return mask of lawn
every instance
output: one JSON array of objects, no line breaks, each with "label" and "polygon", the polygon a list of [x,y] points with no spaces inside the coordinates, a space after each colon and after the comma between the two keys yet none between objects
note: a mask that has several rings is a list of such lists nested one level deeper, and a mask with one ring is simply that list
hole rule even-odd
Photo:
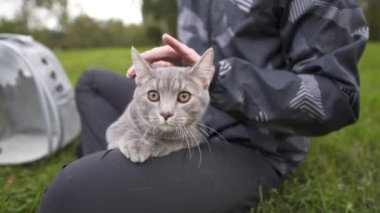
[{"label": "lawn", "polygon": [[[361,115],[358,123],[338,132],[322,137],[312,139],[309,156],[297,171],[294,177],[286,182],[279,190],[273,191],[270,199],[261,203],[256,212],[361,212],[380,212],[380,124],[380,60],[378,54],[380,54],[380,43],[371,43],[367,48],[364,56],[360,64],[361,70]],[[23,213],[36,212],[43,191],[49,184],[52,179],[62,166],[75,159],[74,152],[75,147],[78,143],[78,138],[74,143],[50,158],[26,165],[9,167],[10,166],[0,166],[0,213]],[[74,85],[81,73],[86,69],[92,67],[100,67],[123,73],[130,64],[130,50],[126,48],[111,48],[107,49],[100,49],[61,51],[56,53],[62,63],[71,81]]]}]

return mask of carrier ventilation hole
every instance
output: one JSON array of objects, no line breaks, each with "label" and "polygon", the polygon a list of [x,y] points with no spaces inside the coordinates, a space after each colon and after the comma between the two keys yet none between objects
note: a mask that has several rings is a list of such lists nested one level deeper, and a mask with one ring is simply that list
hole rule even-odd
[{"label": "carrier ventilation hole", "polygon": [[55,71],[53,69],[50,74],[50,77],[54,80],[56,80],[57,76]]},{"label": "carrier ventilation hole", "polygon": [[41,58],[41,62],[45,65],[49,64],[48,63],[46,59],[45,58]]},{"label": "carrier ventilation hole", "polygon": [[59,92],[63,91],[63,87],[60,83],[59,85],[57,85],[55,89],[57,89],[55,90]]}]

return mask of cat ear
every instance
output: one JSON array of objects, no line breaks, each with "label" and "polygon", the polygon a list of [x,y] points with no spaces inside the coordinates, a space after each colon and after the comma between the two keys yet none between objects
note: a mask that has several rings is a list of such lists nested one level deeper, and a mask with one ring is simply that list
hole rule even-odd
[{"label": "cat ear", "polygon": [[131,50],[131,54],[133,65],[135,66],[136,76],[136,83],[138,83],[147,78],[153,76],[153,72],[152,68],[148,62],[144,59],[141,56],[137,50],[132,46]]},{"label": "cat ear", "polygon": [[199,79],[202,83],[205,89],[206,88],[208,87],[211,80],[210,77],[211,77],[210,74],[212,66],[213,66],[214,52],[212,48],[207,49],[203,55],[202,55],[200,60],[190,69],[190,73],[192,77]]}]

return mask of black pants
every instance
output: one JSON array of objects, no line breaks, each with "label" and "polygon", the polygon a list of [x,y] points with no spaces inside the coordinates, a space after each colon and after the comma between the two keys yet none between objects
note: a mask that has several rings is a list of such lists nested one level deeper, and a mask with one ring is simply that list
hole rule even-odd
[{"label": "black pants", "polygon": [[230,212],[246,212],[253,207],[266,195],[270,188],[277,187],[283,180],[272,167],[268,160],[257,151],[237,143],[217,142],[211,142],[210,147],[206,144],[202,145],[200,151],[196,148],[192,149],[191,158],[189,150],[182,150],[160,158],[152,158],[141,164],[132,163],[117,150],[105,151],[106,143],[104,135],[107,127],[121,114],[132,97],[134,82],[114,73],[97,70],[89,70],[80,78],[76,91],[77,102],[82,122],[82,146],[85,156],[71,163],[62,169],[45,193],[40,206],[40,213],[108,213],[129,212],[136,213],[140,212],[175,213],[189,212],[193,213]]}]

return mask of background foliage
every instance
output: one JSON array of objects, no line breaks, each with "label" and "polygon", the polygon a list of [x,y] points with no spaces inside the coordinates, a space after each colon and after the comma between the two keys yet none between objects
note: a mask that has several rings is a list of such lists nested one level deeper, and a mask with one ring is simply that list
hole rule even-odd
[{"label": "background foliage", "polygon": [[[0,19],[0,32],[13,33],[30,34],[37,40],[52,48],[57,49],[100,47],[106,47],[121,46],[125,47],[147,45],[155,46],[160,44],[161,40],[161,35],[166,32],[176,35],[176,0],[170,0],[161,1],[157,0],[144,0],[142,8],[143,16],[143,25],[130,25],[126,26],[121,20],[115,20],[99,21],[84,14],[74,18],[69,16],[67,8],[68,0],[22,0],[22,5],[14,19]],[[53,30],[44,28],[42,24],[34,16],[33,11],[42,8],[47,9],[58,19],[58,28]]]},{"label": "background foliage", "polygon": [[[84,14],[75,18],[71,17],[67,10],[68,0],[22,0],[23,4],[13,20],[0,19],[0,32],[30,34],[35,38],[51,48],[58,49],[88,48],[93,47],[113,47],[120,46],[125,47],[146,45],[151,46],[156,46],[160,44],[162,33],[167,32],[176,36],[176,17],[177,15],[176,0],[167,0],[163,1],[157,0],[143,0],[142,12],[143,14],[143,25],[126,25],[119,20],[99,21]],[[370,40],[380,40],[380,21],[378,12],[380,11],[380,0],[358,0],[366,15],[370,28]],[[53,30],[44,28],[42,24],[34,17],[33,11],[40,8],[44,8],[49,10],[58,19],[58,27]]]},{"label": "background foliage", "polygon": [[364,11],[369,25],[370,31],[370,39],[372,40],[376,40],[376,41],[380,40],[380,14],[379,16],[380,10],[380,0],[359,0]]}]

